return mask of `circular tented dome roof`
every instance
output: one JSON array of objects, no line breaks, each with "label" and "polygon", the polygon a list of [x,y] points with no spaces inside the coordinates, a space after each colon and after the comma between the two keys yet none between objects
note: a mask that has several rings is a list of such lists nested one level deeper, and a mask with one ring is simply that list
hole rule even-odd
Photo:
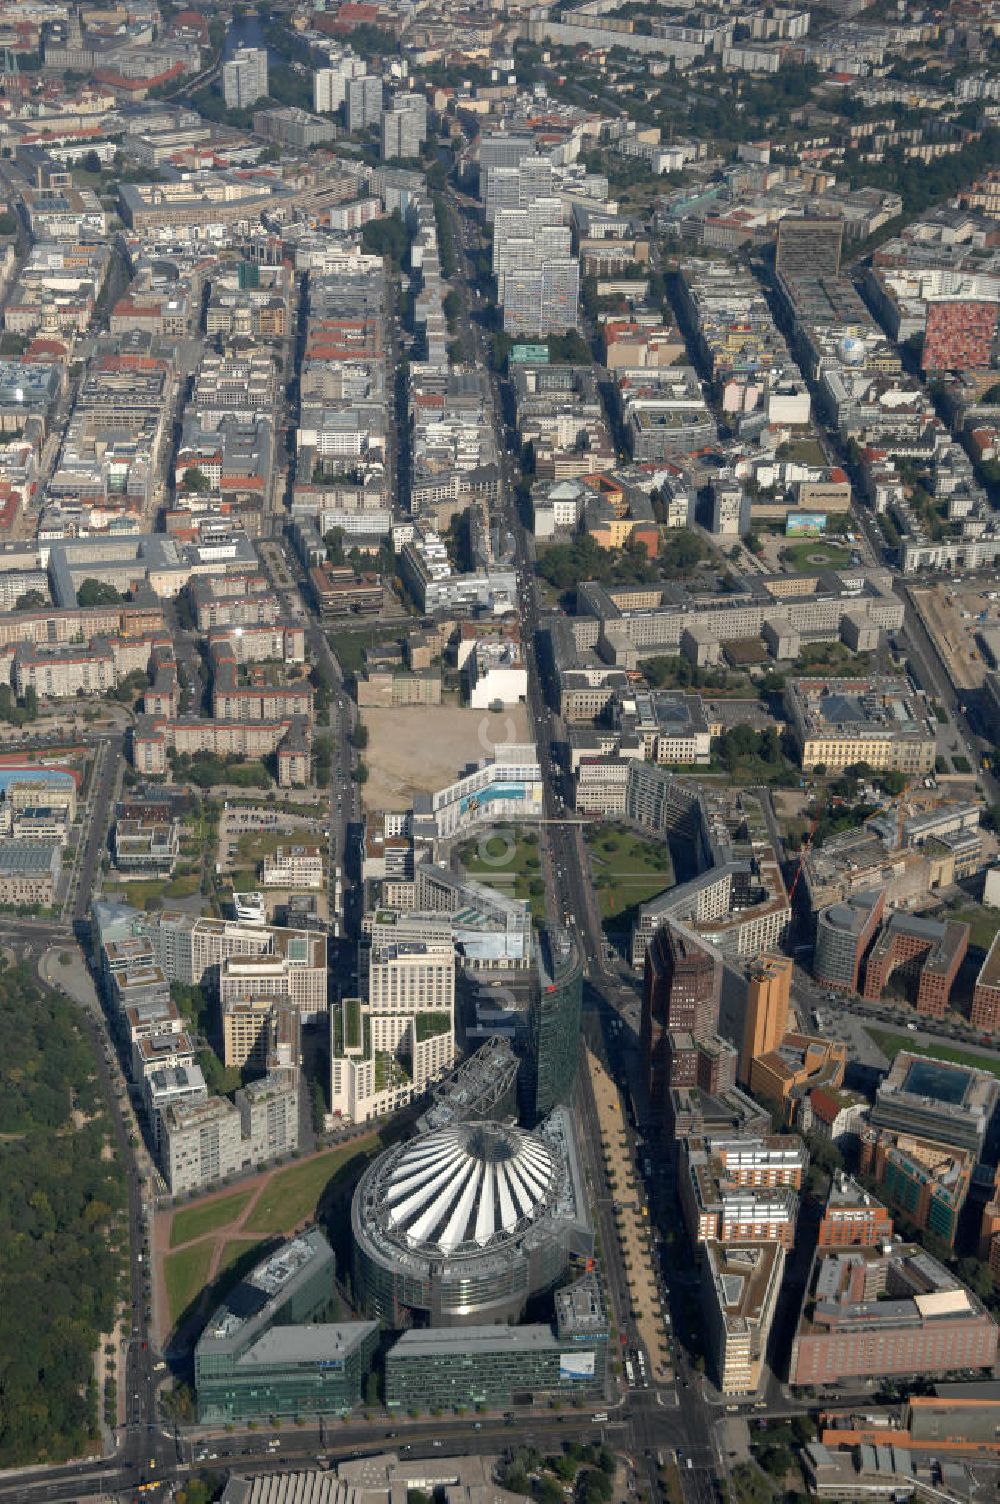
[{"label": "circular tented dome roof", "polygon": [[413,1249],[439,1250],[443,1255],[463,1247],[481,1247],[524,1230],[550,1207],[559,1169],[544,1139],[518,1128],[491,1123],[464,1123],[417,1138],[403,1148],[382,1186],[382,1204],[379,1218],[388,1234]]}]

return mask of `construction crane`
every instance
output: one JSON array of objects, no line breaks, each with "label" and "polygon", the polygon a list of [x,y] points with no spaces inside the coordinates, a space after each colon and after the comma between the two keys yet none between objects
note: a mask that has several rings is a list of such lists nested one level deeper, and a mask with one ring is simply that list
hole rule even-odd
[{"label": "construction crane", "polygon": [[902,850],[904,842],[904,827],[905,819],[909,809],[904,798],[900,796],[894,806],[893,799],[885,799],[863,822],[864,826],[873,821],[888,814],[895,814],[896,820],[896,849]]},{"label": "construction crane", "polygon": [[[804,858],[810,848],[821,816],[817,814],[813,817],[811,825],[804,841],[791,885],[788,891],[789,906],[791,907],[802,872]],[[902,849],[904,837],[904,821],[906,813],[906,805],[904,799],[900,797],[896,806],[897,822],[897,849]],[[862,822],[866,826],[872,820],[892,809],[892,800],[886,800]]]},{"label": "construction crane", "polygon": [[818,812],[813,818],[801,850],[798,863],[788,895],[789,907],[791,907],[793,902],[795,893],[802,873],[804,858],[811,846],[812,841],[820,819],[820,815]]}]

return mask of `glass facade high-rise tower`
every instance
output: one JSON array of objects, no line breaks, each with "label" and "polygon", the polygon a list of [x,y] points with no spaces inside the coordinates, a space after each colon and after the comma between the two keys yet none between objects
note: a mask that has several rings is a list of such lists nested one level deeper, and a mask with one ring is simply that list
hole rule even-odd
[{"label": "glass facade high-rise tower", "polygon": [[569,1102],[574,1088],[580,1053],[583,979],[580,956],[569,931],[541,931],[537,953],[537,971],[528,1012],[528,1044],[524,1075],[524,1110],[530,1122],[537,1123],[558,1105]]}]

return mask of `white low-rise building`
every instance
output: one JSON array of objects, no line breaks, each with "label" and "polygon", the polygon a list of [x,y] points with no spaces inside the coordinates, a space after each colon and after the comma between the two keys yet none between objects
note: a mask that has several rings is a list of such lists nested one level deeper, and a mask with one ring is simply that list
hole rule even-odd
[{"label": "white low-rise building", "polygon": [[264,887],[320,889],[324,886],[324,860],[321,848],[317,845],[280,846],[264,858],[261,879]]},{"label": "white low-rise building", "polygon": [[989,870],[986,874],[983,898],[983,902],[987,907],[1000,908],[1000,865]]},{"label": "white low-rise building", "polygon": [[520,643],[515,641],[479,641],[467,661],[470,707],[487,708],[497,703],[507,706],[526,700],[528,691],[527,672]]},{"label": "white low-rise building", "polygon": [[429,811],[424,807],[427,802],[421,798],[421,809],[415,811],[421,819],[431,817],[436,837],[443,839],[456,835],[482,822],[508,818],[523,820],[539,820],[544,812],[543,781],[535,744],[497,744],[492,759],[484,759],[474,770],[429,797]]}]

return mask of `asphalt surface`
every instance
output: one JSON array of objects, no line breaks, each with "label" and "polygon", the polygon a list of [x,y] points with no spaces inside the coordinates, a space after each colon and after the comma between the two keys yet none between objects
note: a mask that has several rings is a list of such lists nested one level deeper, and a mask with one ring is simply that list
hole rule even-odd
[{"label": "asphalt surface", "polygon": [[[677,1384],[668,1387],[625,1390],[617,1401],[591,1402],[595,1410],[607,1410],[609,1422],[594,1423],[587,1412],[525,1411],[512,1429],[499,1418],[441,1417],[430,1423],[385,1417],[281,1430],[279,1449],[269,1452],[266,1431],[180,1436],[158,1423],[156,1409],[157,1354],[150,1345],[143,1178],[129,1141],[130,1125],[120,1110],[106,1035],[97,1016],[85,1011],[128,1180],[132,1294],[126,1365],[126,1429],[116,1456],[3,1476],[0,1500],[55,1504],[102,1493],[127,1492],[143,1481],[180,1480],[199,1467],[259,1471],[389,1449],[414,1457],[495,1452],[516,1441],[550,1450],[563,1439],[606,1439],[631,1455],[653,1484],[658,1457],[676,1453],[686,1504],[713,1504],[721,1462],[714,1434],[718,1412],[680,1348],[676,1348]],[[500,442],[502,478],[499,520],[514,536],[529,682],[528,707],[545,783],[545,818],[541,836],[548,901],[555,920],[572,924],[584,960],[587,1031],[620,1073],[635,1054],[635,983],[607,964],[580,826],[566,817],[564,778],[554,752],[564,729],[546,699],[538,653],[539,603],[527,536],[516,515],[516,440],[504,421],[503,391],[495,373],[490,380]],[[303,596],[300,571],[270,545],[263,552],[288,615],[304,621],[310,653],[326,667],[331,681],[332,791],[331,864],[341,868],[348,934],[357,922],[356,838],[361,828],[352,734],[357,716],[337,661]],[[628,1348],[638,1344],[599,1148],[596,1111],[586,1074],[581,1072],[578,1105],[586,1170],[593,1187],[611,1300]],[[90,900],[106,837],[123,749],[121,734],[106,739],[106,753],[97,761],[91,805],[70,897],[73,926],[85,941]],[[943,701],[962,733],[975,746],[973,730],[908,602],[904,642],[917,677]],[[67,936],[69,924],[0,917],[0,939],[29,955]],[[466,280],[456,282],[476,362],[489,370],[485,330]],[[469,202],[454,194],[449,200],[457,247],[467,252],[482,244]],[[790,1414],[802,1409],[772,1383],[762,1404],[768,1414]],[[668,1297],[673,1311],[694,1289],[691,1273],[673,1271]],[[674,1191],[667,1172],[657,1194],[669,1212]],[[942,1037],[922,1030],[912,1037],[919,1042]],[[998,797],[993,779],[984,779],[988,797]],[[620,1018],[628,1025],[619,1035],[611,1026]],[[826,999],[819,1006],[845,1012]]]},{"label": "asphalt surface", "polygon": [[[515,488],[519,472],[511,456],[517,452],[516,435],[506,423],[500,378],[489,372],[502,475],[497,520],[513,536],[521,610],[521,632],[528,672],[528,710],[544,782],[544,816],[540,837],[548,911],[554,922],[570,924],[583,957],[586,1008],[599,1041],[608,1037],[621,1008],[636,1001],[635,988],[606,965],[603,932],[589,872],[581,825],[566,815],[564,775],[554,753],[564,731],[558,716],[545,700],[543,668],[539,659],[540,618],[537,586],[526,531],[517,514]],[[677,1452],[686,1504],[714,1504],[718,1461],[712,1438],[710,1410],[693,1380],[681,1378],[678,1387],[628,1389],[622,1406],[630,1422],[633,1455],[649,1480],[651,1498],[658,1497],[656,1474],[659,1453]],[[599,1125],[588,1073],[581,1068],[578,1080],[577,1103],[584,1157],[594,1196],[594,1211],[603,1250],[606,1282],[618,1330],[625,1338],[624,1351],[633,1352],[642,1344],[631,1314],[631,1300],[601,1154]],[[449,199],[456,244],[468,258],[481,247],[480,230],[469,200]],[[469,283],[457,284],[465,324],[472,334],[474,361],[489,371],[487,337]]]},{"label": "asphalt surface", "polygon": [[[353,919],[360,919],[358,881],[361,876],[356,844],[360,838],[362,812],[359,786],[354,777],[358,757],[352,739],[358,720],[356,705],[346,688],[341,667],[329,644],[326,633],[311,615],[304,590],[304,581],[296,566],[285,558],[287,584],[278,582],[282,577],[276,566],[271,568],[272,578],[287,614],[304,622],[308,654],[313,662],[321,663],[331,684],[330,725],[314,729],[314,736],[329,736],[332,743],[329,843],[330,891],[332,900],[335,869],[340,868],[344,911],[339,921],[342,934],[351,932]],[[271,545],[271,553],[278,545]]]},{"label": "asphalt surface", "polygon": [[[978,769],[981,751],[991,747],[991,743],[983,740],[969,715],[977,697],[971,691],[956,691],[949,673],[912,604],[907,585],[898,579],[893,588],[904,601],[905,615],[903,638],[910,667],[923,687],[938,698],[946,708],[959,733],[966,754],[973,769]],[[1000,803],[1000,783],[991,771],[977,771],[976,776],[988,804]],[[921,585],[928,583],[922,578]]]},{"label": "asphalt surface", "polygon": [[89,924],[90,909],[95,888],[95,877],[106,848],[114,798],[123,766],[124,736],[120,733],[104,739],[98,751],[92,774],[94,780],[82,837],[82,852],[67,899],[71,903],[74,926]]},{"label": "asphalt surface", "polygon": [[[391,1448],[415,1457],[499,1450],[515,1441],[551,1450],[562,1439],[607,1439],[630,1454],[654,1485],[658,1455],[678,1454],[687,1504],[707,1504],[715,1498],[716,1457],[712,1444],[710,1413],[695,1385],[684,1380],[677,1390],[634,1389],[595,1408],[608,1414],[607,1423],[593,1423],[585,1413],[524,1412],[512,1428],[499,1419],[440,1418],[432,1423],[374,1420],[281,1431],[278,1450],[268,1450],[268,1437],[256,1431],[215,1437],[178,1437],[157,1423],[154,1366],[159,1357],[149,1346],[142,1180],[128,1141],[128,1125],[119,1110],[98,1020],[90,1016],[109,1100],[115,1104],[116,1135],[129,1173],[130,1236],[132,1248],[132,1322],[126,1366],[127,1435],[116,1457],[0,1482],[0,1499],[59,1501],[136,1487],[141,1482],[182,1479],[194,1467],[228,1466],[237,1471],[273,1469],[320,1456],[332,1458]],[[508,440],[504,447],[500,520],[514,535],[523,606],[522,621],[529,668],[529,708],[546,784],[542,845],[549,903],[557,919],[574,923],[587,977],[587,1007],[602,1037],[618,1006],[635,1000],[635,989],[605,967],[599,916],[586,877],[586,862],[579,825],[562,821],[561,772],[552,753],[561,728],[545,701],[537,656],[538,602],[526,537],[515,514],[514,487],[517,477]],[[352,904],[350,845],[360,814],[351,737],[357,713],[324,632],[304,610],[295,566],[275,555],[273,543],[263,551],[288,614],[305,619],[310,650],[325,664],[332,682],[331,727],[334,749],[331,857],[342,869],[348,910]],[[578,1104],[588,1173],[595,1192],[611,1298],[629,1349],[639,1344],[600,1154],[596,1111],[586,1074],[581,1072]],[[116,758],[107,758],[99,771],[81,866],[80,891],[87,895],[105,837],[114,787]],[[468,290],[462,285],[464,309],[483,366],[487,366],[482,327],[468,316]],[[502,395],[495,375],[491,384],[498,424],[502,424]],[[38,933],[47,942],[65,931],[49,925]],[[463,220],[456,243],[465,245],[471,230]],[[87,902],[78,898],[79,918],[85,917]]]},{"label": "asphalt surface", "polygon": [[[990,740],[982,738],[974,721],[976,695],[967,691],[960,694],[953,685],[948,668],[938,653],[911,602],[908,581],[897,575],[893,583],[894,592],[904,604],[904,625],[896,640],[914,677],[927,692],[937,697],[948,711],[972,767],[978,770],[981,752],[990,750]],[[822,394],[807,368],[802,367],[813,401],[813,428],[828,463],[852,469],[846,447],[837,429],[825,418]],[[869,554],[882,566],[887,555],[886,543],[874,513],[856,500],[852,515],[859,525]],[[773,283],[758,261],[754,266],[778,327],[788,337],[790,332],[785,311],[777,297]],[[991,771],[976,774],[988,804],[1000,803],[1000,783]],[[950,579],[948,575],[920,574],[919,583],[923,588],[939,579]],[[794,339],[789,339],[790,347],[794,349]]]}]

